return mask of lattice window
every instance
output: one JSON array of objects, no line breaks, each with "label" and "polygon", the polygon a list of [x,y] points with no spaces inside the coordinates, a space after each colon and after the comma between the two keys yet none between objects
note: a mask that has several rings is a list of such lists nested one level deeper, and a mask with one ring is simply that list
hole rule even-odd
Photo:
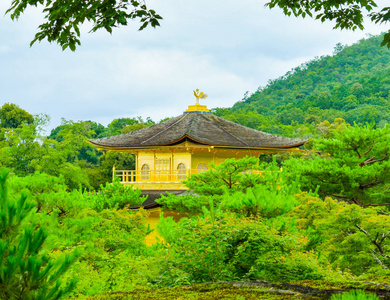
[{"label": "lattice window", "polygon": [[142,180],[150,180],[150,168],[148,164],[144,164],[141,169],[142,171]]},{"label": "lattice window", "polygon": [[186,179],[186,172],[187,174],[186,166],[182,163],[180,163],[177,168],[178,170],[178,179],[182,180]]},{"label": "lattice window", "polygon": [[197,168],[197,172],[198,174],[201,173],[206,172],[208,169],[206,165],[207,164],[201,163],[200,163]]},{"label": "lattice window", "polygon": [[170,170],[170,158],[166,158],[168,159],[156,159],[155,162],[155,166],[156,170]]}]

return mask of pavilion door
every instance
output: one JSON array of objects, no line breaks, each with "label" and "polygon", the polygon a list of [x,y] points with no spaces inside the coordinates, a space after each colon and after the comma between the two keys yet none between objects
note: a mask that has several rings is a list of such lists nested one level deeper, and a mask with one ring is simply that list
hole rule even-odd
[{"label": "pavilion door", "polygon": [[166,181],[170,181],[171,171],[171,159],[169,158],[165,158],[167,159],[156,159],[155,162],[155,173],[156,171],[155,177],[155,181],[166,182]]}]

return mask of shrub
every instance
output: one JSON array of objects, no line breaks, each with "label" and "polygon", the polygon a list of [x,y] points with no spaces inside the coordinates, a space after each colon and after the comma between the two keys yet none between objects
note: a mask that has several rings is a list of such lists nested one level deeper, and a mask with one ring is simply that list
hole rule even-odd
[{"label": "shrub", "polygon": [[332,295],[331,300],[379,300],[379,298],[376,294],[372,293],[365,293],[364,291],[360,290],[354,290],[347,292],[340,295]]},{"label": "shrub", "polygon": [[277,188],[275,189],[271,189],[264,185],[259,184],[252,188],[248,188],[245,193],[237,192],[231,195],[226,195],[223,199],[222,203],[223,207],[231,211],[237,212],[245,216],[260,216],[266,218],[272,218],[286,213],[294,209],[294,208],[298,203],[288,191]]},{"label": "shrub", "polygon": [[128,206],[139,206],[145,201],[147,197],[141,197],[141,190],[139,189],[134,190],[132,187],[127,187],[122,184],[118,181],[115,181],[111,184],[106,182],[106,186],[101,186],[101,191],[94,194],[90,194],[89,199],[92,208],[99,212],[105,209],[122,209]]},{"label": "shrub", "polygon": [[321,279],[323,270],[313,253],[303,252],[307,239],[300,234],[284,233],[266,224],[260,218],[244,218],[228,212],[223,212],[219,207],[215,208],[211,204],[209,212],[204,208],[203,215],[193,216],[189,219],[185,218],[176,223],[170,218],[162,219],[156,228],[165,240],[172,255],[172,264],[188,275],[187,280],[191,282],[220,281],[239,279],[260,279],[270,281],[284,281],[302,279]]},{"label": "shrub", "polygon": [[203,196],[199,196],[191,194],[187,195],[177,196],[173,194],[167,193],[167,195],[155,200],[156,202],[163,205],[163,209],[174,210],[182,214],[186,214],[187,213],[191,214],[202,213],[202,207],[205,207],[209,209],[210,205],[210,201],[207,197]]},{"label": "shrub", "polygon": [[67,189],[64,178],[62,176],[58,177],[53,176],[37,171],[35,173],[24,177],[12,176],[9,180],[9,184],[11,188],[11,193],[14,189],[14,191],[19,191],[24,189],[28,189],[30,193],[30,200],[37,202],[37,211],[39,212],[45,205],[45,196],[50,193],[57,193],[61,191],[66,191]]}]

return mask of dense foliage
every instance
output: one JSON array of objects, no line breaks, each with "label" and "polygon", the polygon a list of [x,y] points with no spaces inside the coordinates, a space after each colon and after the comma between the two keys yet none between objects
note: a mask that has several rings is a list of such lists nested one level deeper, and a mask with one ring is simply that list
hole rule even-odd
[{"label": "dense foliage", "polygon": [[119,169],[134,169],[134,156],[128,153],[110,152],[101,152],[87,142],[88,139],[110,136],[128,132],[155,124],[149,117],[145,122],[141,117],[115,119],[106,127],[93,121],[82,121],[76,122],[63,120],[62,124],[51,131],[50,136],[43,136],[42,128],[50,119],[44,115],[32,116],[17,106],[6,103],[0,110],[0,166],[9,167],[16,175],[23,176],[40,172],[59,177],[62,176],[69,189],[77,189],[81,186],[90,190],[99,190],[100,186],[112,181],[112,169],[114,165]]},{"label": "dense foliage", "polygon": [[[292,170],[286,166],[280,171],[275,160],[268,166],[263,166],[264,172],[256,184],[251,188],[240,190],[225,189],[222,196],[218,194],[210,195],[207,189],[198,190],[198,195],[175,197],[171,196],[163,198],[159,201],[169,208],[177,206],[182,213],[186,213],[189,218],[184,218],[177,223],[170,219],[164,219],[159,224],[159,231],[166,241],[174,262],[184,273],[176,274],[176,281],[218,281],[238,279],[258,279],[271,281],[312,280],[326,279],[346,280],[352,275],[367,278],[389,276],[390,233],[388,208],[389,200],[384,203],[382,198],[376,200],[385,206],[374,206],[369,208],[330,198],[321,199],[315,192],[301,192],[306,186],[300,186],[300,168],[295,168],[296,179],[292,181]],[[189,186],[196,184],[200,176],[196,175],[186,181]],[[234,168],[237,162],[227,161],[222,169]],[[238,165],[249,167],[254,163],[248,160],[241,160]],[[294,166],[305,163],[306,157],[294,160]],[[209,189],[218,188],[213,180],[209,180]],[[312,169],[322,169],[319,164]],[[212,178],[212,169],[207,177]],[[207,181],[203,181],[203,187],[207,186]],[[355,138],[360,133],[355,131]],[[377,172],[371,169],[371,174]]]}]

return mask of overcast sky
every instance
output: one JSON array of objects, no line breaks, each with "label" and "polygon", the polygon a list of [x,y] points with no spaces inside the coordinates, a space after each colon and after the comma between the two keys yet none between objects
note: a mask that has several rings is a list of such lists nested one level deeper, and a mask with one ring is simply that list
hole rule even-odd
[{"label": "overcast sky", "polygon": [[0,5],[0,105],[6,102],[15,103],[32,114],[47,113],[51,118],[49,129],[59,125],[62,117],[68,120],[92,120],[106,125],[115,118],[124,117],[149,116],[155,121],[180,114],[195,101],[192,90],[199,88],[210,96],[202,103],[210,107],[229,107],[243,98],[246,91],[255,92],[259,86],[265,86],[268,80],[281,76],[294,67],[317,56],[331,54],[336,43],[352,44],[369,34],[378,34],[390,27],[366,24],[366,30],[356,32],[332,30],[332,24],[306,19],[287,17],[278,9],[270,10],[264,7],[265,0],[227,0],[223,1],[197,0],[176,1],[172,0],[158,1],[147,1],[148,5],[164,17],[160,28],[137,31],[138,23],[115,30],[111,36],[108,32],[88,33],[90,27],[87,23],[82,33],[82,45],[76,52],[64,51],[57,45],[43,41],[30,49],[29,45],[41,20],[39,10],[31,10],[16,22],[3,15],[12,0],[2,0]]}]

